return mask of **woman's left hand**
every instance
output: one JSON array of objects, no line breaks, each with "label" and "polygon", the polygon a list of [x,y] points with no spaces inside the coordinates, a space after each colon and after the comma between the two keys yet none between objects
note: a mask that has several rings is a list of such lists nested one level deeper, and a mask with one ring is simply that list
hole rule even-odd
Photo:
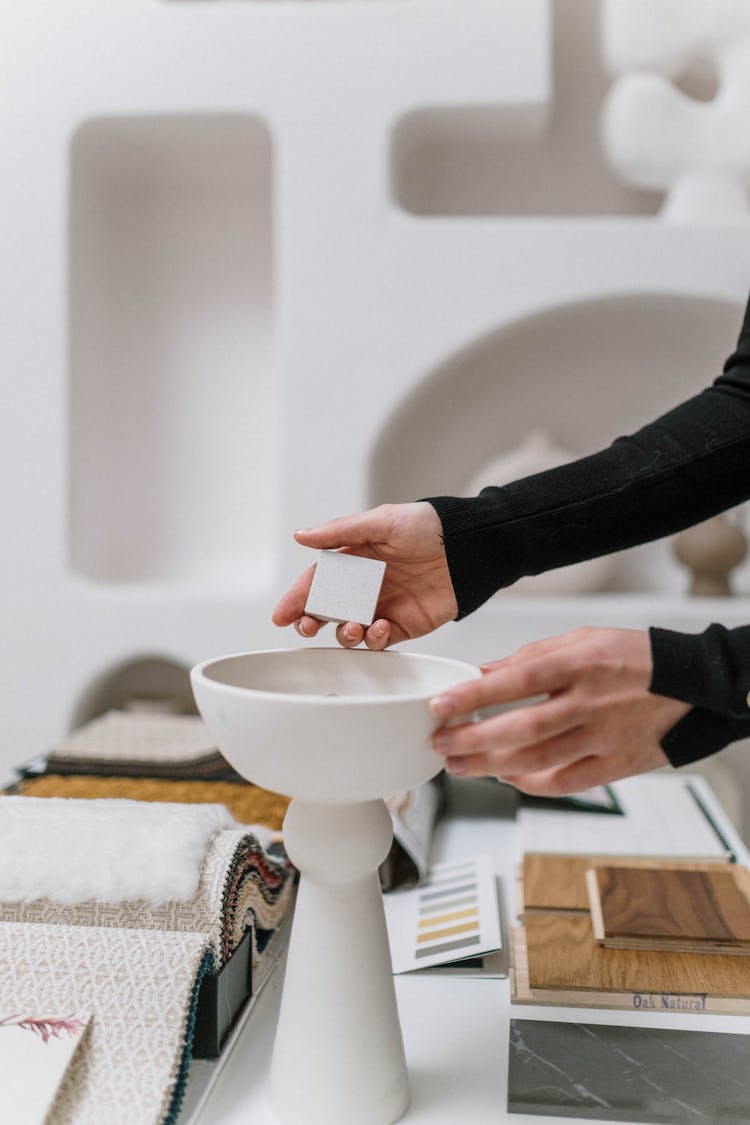
[{"label": "woman's left hand", "polygon": [[[497,777],[532,795],[562,796],[669,764],[659,741],[691,709],[691,705],[649,692],[653,669],[648,631],[598,628],[585,628],[527,645],[505,659],[483,666],[483,678],[458,685],[432,701],[433,712],[446,723],[433,736],[434,749],[446,759],[446,770],[457,775]],[[471,721],[473,711],[535,698],[546,697],[527,706],[512,708],[478,721]]]}]

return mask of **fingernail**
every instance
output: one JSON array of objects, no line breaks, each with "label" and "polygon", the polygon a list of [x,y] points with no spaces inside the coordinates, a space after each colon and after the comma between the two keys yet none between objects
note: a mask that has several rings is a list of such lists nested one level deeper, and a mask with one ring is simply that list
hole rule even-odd
[{"label": "fingernail", "polygon": [[441,695],[432,699],[429,704],[431,709],[434,714],[441,718],[447,717],[453,714],[456,709],[456,705],[455,698],[450,695]]},{"label": "fingernail", "polygon": [[299,635],[305,637],[309,637],[311,634],[303,627],[301,623],[295,623],[295,628]]},{"label": "fingernail", "polygon": [[350,640],[355,640],[355,632],[353,627],[346,625],[343,631],[343,635]]},{"label": "fingernail", "polygon": [[384,635],[386,630],[384,623],[379,621],[373,624],[372,629],[372,634],[377,637],[380,637]]}]

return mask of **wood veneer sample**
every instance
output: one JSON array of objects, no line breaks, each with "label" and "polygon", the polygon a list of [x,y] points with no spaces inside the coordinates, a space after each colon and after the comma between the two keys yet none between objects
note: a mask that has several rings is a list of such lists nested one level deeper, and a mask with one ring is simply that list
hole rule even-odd
[{"label": "wood veneer sample", "polygon": [[732,865],[720,870],[670,870],[602,865],[589,870],[586,876],[595,938],[609,948],[669,950],[687,952],[717,952],[737,955],[750,953],[750,876],[745,868]]},{"label": "wood veneer sample", "polygon": [[528,852],[523,856],[521,881],[522,885],[519,897],[520,913],[532,910],[555,911],[559,910],[589,912],[589,904],[586,885],[586,872],[589,868],[601,865],[631,867],[661,867],[669,869],[689,867],[698,870],[711,870],[724,867],[728,864],[724,857],[715,862],[697,863],[692,860],[643,858],[630,856],[606,856]]},{"label": "wood veneer sample", "polygon": [[514,999],[521,1002],[602,1007],[695,1011],[750,1011],[750,974],[743,959],[731,956],[607,949],[596,943],[588,916],[538,913],[526,916],[524,926],[515,930],[512,936],[512,982]]}]

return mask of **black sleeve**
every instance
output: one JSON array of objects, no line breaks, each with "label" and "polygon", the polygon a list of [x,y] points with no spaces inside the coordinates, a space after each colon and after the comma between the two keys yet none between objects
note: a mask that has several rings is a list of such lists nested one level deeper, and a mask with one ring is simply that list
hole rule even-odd
[{"label": "black sleeve", "polygon": [[650,691],[694,705],[693,709],[665,735],[660,743],[671,764],[677,766],[688,764],[716,752],[733,741],[750,736],[750,625],[729,630],[718,624],[713,624],[701,634],[688,634],[657,628],[650,629],[653,670]]},{"label": "black sleeve", "polygon": [[448,562],[461,618],[472,612],[497,591],[520,578],[620,550],[678,532],[750,498],[750,305],[749,301],[737,349],[727,361],[722,375],[708,388],[634,434],[616,439],[610,447],[596,454],[504,486],[487,488],[474,498],[436,497],[429,499],[441,519]]},{"label": "black sleeve", "polygon": [[[500,488],[486,488],[476,498],[438,497],[430,499],[441,520],[448,563],[461,618],[475,610],[496,591],[521,577],[607,554],[680,531],[750,498],[750,305],[749,301],[737,348],[712,386],[632,435],[618,438],[607,450]],[[672,765],[683,765],[709,755],[740,738],[750,736],[750,627],[730,630],[716,624],[698,636],[657,629],[650,630],[654,669],[650,691],[693,704],[692,709],[661,741]]]}]

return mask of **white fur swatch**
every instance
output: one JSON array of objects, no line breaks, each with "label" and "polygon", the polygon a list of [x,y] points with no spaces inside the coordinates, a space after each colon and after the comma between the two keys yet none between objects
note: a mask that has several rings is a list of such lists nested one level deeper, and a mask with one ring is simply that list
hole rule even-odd
[{"label": "white fur swatch", "polygon": [[237,825],[223,805],[187,805],[118,799],[82,799],[15,797],[0,797],[0,901],[25,903],[41,897],[68,904],[92,900],[115,903],[142,898],[156,907],[168,900],[187,901],[196,893],[204,860],[211,839],[220,831]]}]

